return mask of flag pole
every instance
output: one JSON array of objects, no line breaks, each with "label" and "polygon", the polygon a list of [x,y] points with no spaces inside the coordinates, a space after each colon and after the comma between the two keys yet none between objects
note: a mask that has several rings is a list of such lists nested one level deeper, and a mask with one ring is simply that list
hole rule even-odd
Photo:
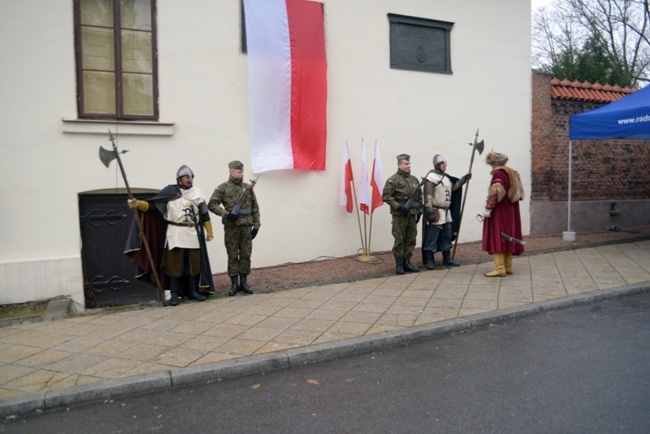
[{"label": "flag pole", "polygon": [[368,245],[367,252],[368,250],[368,255],[370,255],[371,249],[370,251],[371,241],[372,230],[373,214],[375,214],[371,211],[370,217],[369,234],[368,241]]},{"label": "flag pole", "polygon": [[375,189],[372,182],[372,179],[374,179],[375,173],[375,165],[378,151],[377,150],[378,143],[375,138],[375,160],[373,160],[373,168],[370,180],[366,180],[369,184],[369,186],[372,190],[372,194],[369,194],[370,202],[370,210],[369,208],[370,218],[369,228],[367,231],[366,220],[366,216],[364,212],[364,223],[365,243],[363,247],[363,254],[357,258],[358,261],[363,262],[375,262],[379,259],[370,255],[372,231],[373,215],[375,206],[374,205],[374,197]]},{"label": "flag pole", "polygon": [[370,221],[370,228],[368,232],[365,231],[366,227],[366,216],[364,212],[364,233],[366,233],[366,243],[363,243],[363,251],[362,255],[357,257],[357,261],[362,262],[375,262],[379,259],[370,255],[370,243],[372,231],[373,212],[372,211],[372,204],[371,202]]},{"label": "flag pole", "polygon": [[[352,173],[351,166],[350,169],[350,176],[348,181],[347,173],[345,171],[343,177],[342,194],[345,190],[346,194],[346,209],[349,204],[350,196],[348,196],[348,189],[351,187],[353,199],[353,205],[356,209],[357,219],[359,230],[361,244],[363,250],[364,244],[363,235],[361,227],[359,212],[358,202],[354,180],[354,177]],[[350,158],[349,151],[348,141],[346,139],[345,144],[346,151],[345,156],[345,166],[344,170],[347,171],[347,166],[351,164]]]},{"label": "flag pole", "polygon": [[370,224],[368,242],[368,254],[367,261],[370,262],[374,262],[378,260],[376,257],[371,256],[371,251],[370,246],[371,248],[371,243],[373,216],[374,212],[371,211],[370,218]]},{"label": "flag pole", "polygon": [[351,181],[354,200],[357,217],[359,229],[360,237],[362,248],[363,249],[364,244],[362,232],[360,219],[359,210],[356,192],[356,189],[353,181]]},{"label": "flag pole", "polygon": [[363,229],[364,234],[363,239],[362,255],[366,256],[368,255],[367,242],[368,238],[367,229],[367,217],[366,213],[363,213],[364,218]]}]

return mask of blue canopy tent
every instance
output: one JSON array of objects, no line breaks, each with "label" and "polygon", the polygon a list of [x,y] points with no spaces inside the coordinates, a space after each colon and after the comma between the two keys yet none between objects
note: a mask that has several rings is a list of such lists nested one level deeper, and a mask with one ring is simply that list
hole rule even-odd
[{"label": "blue canopy tent", "polygon": [[569,177],[568,200],[568,231],[563,234],[563,238],[568,241],[575,241],[575,235],[571,228],[572,161],[572,140],[592,140],[613,139],[636,140],[650,140],[650,85],[619,100],[590,111],[570,116],[569,121]]}]

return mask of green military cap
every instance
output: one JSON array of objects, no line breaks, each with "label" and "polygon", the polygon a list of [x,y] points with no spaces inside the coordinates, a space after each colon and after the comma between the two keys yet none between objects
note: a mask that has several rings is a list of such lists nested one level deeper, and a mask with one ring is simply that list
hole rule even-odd
[{"label": "green military cap", "polygon": [[243,170],[244,168],[244,167],[243,163],[237,160],[233,161],[228,164],[229,169]]},{"label": "green military cap", "polygon": [[401,161],[405,160],[410,161],[410,155],[406,154],[400,154],[396,157],[399,164],[400,160]]}]

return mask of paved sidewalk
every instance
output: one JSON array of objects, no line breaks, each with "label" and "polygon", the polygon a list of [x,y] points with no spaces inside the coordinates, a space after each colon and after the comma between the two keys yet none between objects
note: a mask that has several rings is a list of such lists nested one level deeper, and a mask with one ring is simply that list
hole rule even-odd
[{"label": "paved sidewalk", "polygon": [[220,298],[201,303],[188,301],[176,307],[162,307],[113,313],[100,313],[47,322],[0,327],[0,417],[136,393],[209,381],[332,358],[395,345],[412,340],[465,329],[532,313],[632,293],[650,290],[650,240],[636,242],[519,257],[514,258],[515,274],[502,278],[487,278],[482,275],[493,268],[491,262],[346,283],[329,284],[246,296]]}]

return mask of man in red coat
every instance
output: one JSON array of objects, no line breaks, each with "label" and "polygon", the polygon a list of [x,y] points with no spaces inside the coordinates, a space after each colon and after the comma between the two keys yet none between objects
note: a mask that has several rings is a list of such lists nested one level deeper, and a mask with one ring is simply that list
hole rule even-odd
[{"label": "man in red coat", "polygon": [[488,277],[502,277],[508,274],[513,274],[512,256],[521,254],[524,250],[523,245],[505,239],[502,234],[521,240],[522,236],[519,203],[524,197],[524,192],[519,175],[516,171],[506,166],[508,159],[507,155],[492,151],[486,157],[486,163],[492,167],[491,175],[492,175],[485,208],[483,227],[483,235],[482,242],[483,250],[492,255],[495,263],[495,270],[484,274]]}]

